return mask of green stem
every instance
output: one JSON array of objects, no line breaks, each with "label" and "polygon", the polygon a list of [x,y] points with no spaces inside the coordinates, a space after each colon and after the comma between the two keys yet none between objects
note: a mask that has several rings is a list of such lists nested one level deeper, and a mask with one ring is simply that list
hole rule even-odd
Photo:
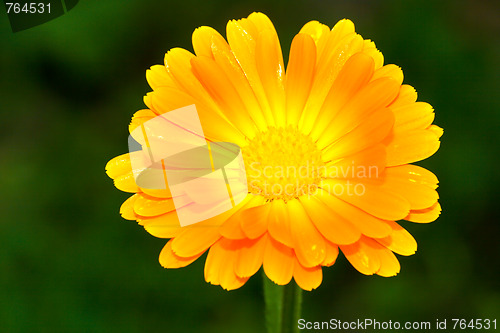
[{"label": "green stem", "polygon": [[301,315],[302,295],[302,289],[292,280],[288,285],[284,286],[283,304],[282,327],[282,333],[292,333],[299,332],[298,325],[298,321]]},{"label": "green stem", "polygon": [[288,285],[282,286],[277,285],[268,279],[264,272],[263,277],[264,292],[266,308],[265,312],[267,329],[268,333],[294,333],[299,332],[298,323],[301,314],[302,290],[293,280]]}]

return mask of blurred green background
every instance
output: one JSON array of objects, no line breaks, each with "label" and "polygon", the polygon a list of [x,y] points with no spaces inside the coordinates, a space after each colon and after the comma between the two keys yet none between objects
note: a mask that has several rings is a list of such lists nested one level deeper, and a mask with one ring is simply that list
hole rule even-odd
[{"label": "blurred green background", "polygon": [[276,25],[286,58],[292,38],[304,23],[315,19],[331,26],[341,18],[352,18],[360,35],[374,40],[388,63],[399,64],[405,72],[405,82],[417,88],[420,100],[430,102],[436,110],[436,123],[446,130],[439,153],[421,164],[438,174],[443,215],[434,223],[427,225],[404,223],[420,244],[416,256],[400,258],[402,270],[397,278],[365,277],[353,269],[342,255],[334,266],[325,270],[321,288],[304,294],[304,318],[311,321],[371,319],[401,321],[432,321],[447,318],[487,318],[500,320],[499,252],[500,216],[498,208],[500,178],[497,169],[499,160],[500,88],[500,1],[357,1],[353,0],[251,1],[83,1],[64,16],[26,31],[12,34],[5,12],[0,15],[0,153],[0,332],[260,332],[264,330],[261,278],[259,273],[242,288],[228,293],[203,281],[203,259],[181,270],[165,270],[158,264],[158,254],[166,241],[152,237],[133,221],[122,220],[117,210],[128,195],[117,190],[103,170],[107,160],[127,151],[127,127],[132,114],[143,107],[142,96],[149,91],[144,71],[154,64],[161,64],[166,50],[179,46],[191,50],[191,32],[200,25],[209,25],[224,33],[227,20],[245,17],[253,11],[264,11]]}]

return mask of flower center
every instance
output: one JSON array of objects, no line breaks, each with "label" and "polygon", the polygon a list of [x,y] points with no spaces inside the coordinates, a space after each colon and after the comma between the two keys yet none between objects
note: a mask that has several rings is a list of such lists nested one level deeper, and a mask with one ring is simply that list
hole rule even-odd
[{"label": "flower center", "polygon": [[249,141],[248,145],[242,149],[246,169],[249,192],[256,195],[262,195],[269,201],[280,199],[287,201],[304,195],[313,194],[317,189],[326,170],[325,165],[321,158],[321,153],[309,136],[304,135],[295,128],[289,126],[285,128],[269,127],[266,131],[258,133],[256,137]]}]

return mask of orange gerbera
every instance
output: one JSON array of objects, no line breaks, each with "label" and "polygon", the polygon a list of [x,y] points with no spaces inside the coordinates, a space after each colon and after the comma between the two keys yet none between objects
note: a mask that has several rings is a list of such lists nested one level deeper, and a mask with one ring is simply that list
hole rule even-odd
[{"label": "orange gerbera", "polygon": [[322,280],[322,266],[333,266],[340,249],[356,270],[368,275],[394,276],[400,271],[400,265],[394,253],[411,256],[418,247],[413,237],[395,221],[402,220],[421,223],[434,221],[441,211],[436,190],[438,181],[434,174],[424,168],[409,164],[429,157],[438,150],[443,130],[432,123],[434,118],[433,108],[425,102],[416,102],[417,94],[410,85],[402,85],[403,73],[396,65],[383,65],[383,56],[372,42],[355,33],[353,22],[346,19],[340,21],[331,29],[316,21],[307,22],[293,40],[286,71],[277,34],[271,21],[263,13],[253,13],[248,18],[229,22],[227,26],[227,41],[211,27],[201,27],[195,30],[192,38],[195,55],[181,48],[173,48],[165,55],[165,66],[155,65],[145,74],[153,91],[144,97],[148,109],[138,111],[132,118],[130,130],[159,115],[192,104],[196,105],[207,141],[233,142],[241,147],[246,167],[249,192],[243,202],[227,212],[190,226],[180,227],[169,190],[140,189],[134,181],[129,154],[118,156],[107,164],[106,169],[118,189],[135,194],[123,203],[120,212],[125,219],[135,220],[154,236],[169,239],[158,258],[165,268],[183,267],[193,262],[208,250],[205,266],[205,280],[229,290],[240,287],[263,266],[265,274],[277,284],[284,285],[294,279],[303,290],[318,288]]}]

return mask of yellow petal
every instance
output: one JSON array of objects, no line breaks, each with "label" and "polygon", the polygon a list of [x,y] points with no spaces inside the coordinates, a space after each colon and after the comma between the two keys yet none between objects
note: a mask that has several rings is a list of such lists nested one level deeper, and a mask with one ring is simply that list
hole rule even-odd
[{"label": "yellow petal", "polygon": [[144,226],[145,230],[152,235],[159,238],[172,238],[178,236],[184,229],[180,225],[178,217],[176,211],[171,211],[169,213],[154,217],[142,217],[138,219],[139,224]]},{"label": "yellow petal", "polygon": [[211,97],[219,106],[226,119],[248,138],[253,138],[256,132],[252,120],[249,116],[245,107],[235,88],[214,60],[207,57],[199,56],[191,60],[193,72]]},{"label": "yellow petal", "polygon": [[417,94],[415,90],[412,86],[408,85],[405,84],[400,87],[399,93],[397,97],[393,102],[390,107],[398,107],[414,103],[417,99]]},{"label": "yellow petal", "polygon": [[431,125],[426,129],[432,132],[439,138],[443,135],[444,131],[443,129],[436,125]]},{"label": "yellow petal", "polygon": [[308,267],[318,266],[324,260],[326,252],[325,245],[325,241],[322,235],[318,231],[309,218],[303,206],[299,200],[290,200],[287,204],[290,214],[293,218],[291,225],[292,234],[295,254],[303,266]]},{"label": "yellow petal", "polygon": [[143,117],[154,117],[157,115],[152,110],[148,109],[143,109],[134,113],[132,120],[136,117],[140,118]]},{"label": "yellow petal", "polygon": [[[341,44],[344,37],[348,36],[352,36],[355,32],[355,27],[353,22],[347,19],[342,19],[336,23],[328,35],[324,48],[319,56],[318,63],[318,68],[327,68],[326,64],[330,63],[331,59],[339,55],[337,52],[339,47]],[[360,44],[360,49],[362,46]]]},{"label": "yellow petal", "polygon": [[421,102],[415,102],[417,103],[406,104],[406,105],[397,107],[391,106],[391,109],[394,113],[395,117],[394,132],[397,133],[401,133],[407,131],[422,129],[428,128],[432,123],[435,117],[433,109],[431,105],[427,103]]},{"label": "yellow petal", "polygon": [[237,276],[242,277],[249,277],[255,274],[259,270],[262,265],[265,251],[267,243],[267,236],[263,236],[259,238],[254,240],[247,239],[241,242],[241,247],[238,253],[238,257],[236,261],[235,268],[235,272]]},{"label": "yellow petal", "polygon": [[252,195],[247,195],[239,204],[229,210],[205,220],[189,226],[183,228],[183,230],[191,228],[205,229],[208,230],[217,229],[217,232],[222,235],[221,231],[224,227],[226,221],[231,220],[235,217],[240,217],[242,212],[249,202],[251,202],[250,206],[256,205],[260,205],[264,200],[260,197],[256,197]]},{"label": "yellow petal", "polygon": [[[368,183],[357,183],[341,180],[332,179],[330,180],[324,180],[321,187],[333,196],[325,196],[325,199],[330,199],[327,203],[330,208],[335,207],[339,214],[345,214],[345,217],[359,228],[363,228],[362,232],[371,237],[384,237],[388,234],[380,235],[386,232],[390,232],[390,228],[384,224],[382,220],[398,220],[403,218],[408,215],[410,208],[409,202],[402,197],[396,194],[383,189],[380,185]],[[368,220],[373,222],[355,224],[356,222]],[[377,224],[372,218],[378,217],[380,223]],[[366,212],[366,216],[357,210],[360,209]],[[377,229],[372,229],[376,226]],[[364,218],[361,220],[357,219]]]},{"label": "yellow petal", "polygon": [[231,49],[234,55],[243,71],[259,102],[267,123],[270,127],[274,125],[274,118],[270,107],[256,67],[255,58],[256,40],[257,36],[253,36],[248,28],[246,29],[242,25],[242,21],[229,21],[227,25],[227,38]]},{"label": "yellow petal", "polygon": [[385,173],[385,180],[382,188],[397,194],[404,198],[410,203],[411,209],[424,209],[433,205],[438,200],[439,196],[435,189],[437,186],[437,178],[430,172],[421,167],[410,165],[402,165],[402,166],[386,168]]},{"label": "yellow petal", "polygon": [[157,198],[163,198],[163,199],[167,198],[171,198],[172,196],[169,188],[165,189],[150,189],[140,188],[141,192],[142,192],[150,196]]},{"label": "yellow petal", "polygon": [[346,61],[354,54],[361,50],[363,41],[359,35],[353,34],[348,35],[343,38],[334,52],[337,56],[332,57],[325,63],[320,61],[316,66],[314,80],[311,90],[310,95],[303,112],[299,124],[300,128],[306,133],[310,133],[316,124],[316,119],[327,95],[338,74],[343,67]]},{"label": "yellow petal", "polygon": [[251,200],[255,197],[249,194],[238,206],[239,210],[236,212],[225,221],[220,228],[220,232],[222,236],[228,239],[243,239],[247,238],[241,226],[241,213],[245,210],[256,206],[261,204],[261,201],[255,200]]},{"label": "yellow petal", "polygon": [[441,207],[440,205],[437,201],[434,205],[428,208],[419,210],[411,210],[407,217],[403,219],[413,222],[420,223],[427,223],[435,221],[439,216],[441,212]]},{"label": "yellow petal", "polygon": [[161,215],[167,213],[176,209],[173,199],[160,199],[148,196],[143,194],[139,194],[134,204],[134,210],[137,215],[146,216],[156,216]]},{"label": "yellow petal", "polygon": [[325,242],[326,248],[326,255],[324,260],[321,264],[322,266],[326,266],[327,267],[331,266],[335,263],[339,253],[339,250],[337,245],[332,243],[328,241]]},{"label": "yellow petal", "polygon": [[376,274],[380,276],[387,277],[396,276],[400,271],[400,264],[393,252],[389,250],[384,248],[380,248],[377,252],[380,260],[380,267]]},{"label": "yellow petal", "polygon": [[241,227],[241,221],[240,214],[235,214],[225,221],[223,225],[220,229],[220,232],[223,237],[234,240],[248,238]]},{"label": "yellow petal", "polygon": [[209,108],[205,105],[196,100],[191,96],[180,90],[175,88],[165,87],[160,87],[153,93],[151,97],[154,108],[160,113],[165,113],[183,107],[195,104],[205,137],[212,140],[232,142],[240,144],[245,142],[244,137],[234,126],[230,124],[228,120],[220,113]]},{"label": "yellow petal", "polygon": [[402,70],[400,67],[393,64],[388,64],[376,70],[373,75],[372,80],[376,80],[380,78],[387,77],[391,78],[399,84],[397,85],[401,85],[403,81],[404,77]]},{"label": "yellow petal", "polygon": [[130,160],[130,156],[128,153],[115,157],[108,162],[105,167],[107,175],[112,179],[128,174],[132,169]]},{"label": "yellow petal", "polygon": [[139,189],[135,181],[135,178],[131,170],[130,172],[124,175],[119,176],[114,179],[114,183],[115,187],[122,191],[130,193],[135,193],[139,192]]},{"label": "yellow petal", "polygon": [[371,246],[374,243],[366,243],[368,238],[364,237],[355,243],[350,245],[340,245],[339,247],[353,267],[363,274],[368,275],[372,275],[376,273],[380,269],[381,265],[381,261],[378,254],[376,249]]},{"label": "yellow petal", "polygon": [[286,81],[285,85],[286,93],[286,103],[287,125],[297,126],[301,114],[309,95],[313,80],[316,58],[316,47],[313,39],[308,34],[300,33],[294,37],[291,45],[290,54],[286,72]]},{"label": "yellow petal", "polygon": [[342,246],[341,249],[354,267],[363,274],[370,275],[375,274],[386,277],[395,276],[400,270],[400,266],[399,262],[393,253],[372,239],[363,236],[358,243],[358,248],[351,248],[345,249]]},{"label": "yellow petal", "polygon": [[152,111],[148,109],[146,110],[140,110],[136,112],[133,116],[129,125],[129,133],[131,133],[138,127],[142,124],[152,119],[158,115]]},{"label": "yellow petal", "polygon": [[396,81],[390,78],[381,78],[370,83],[358,92],[338,113],[331,122],[336,126],[331,126],[318,141],[317,145],[320,150],[348,133],[361,124],[368,122],[367,118],[371,116],[376,112],[381,112],[383,108],[390,104],[397,95],[399,87]]},{"label": "yellow petal", "polygon": [[247,18],[243,18],[241,19],[236,21],[254,40],[258,37],[260,31],[264,29],[264,27],[260,26],[259,27],[255,25],[252,21]]},{"label": "yellow petal", "polygon": [[260,237],[263,233],[267,231],[267,225],[270,208],[270,204],[263,204],[263,197],[254,197],[252,201],[260,201],[261,205],[256,206],[245,210],[241,212],[241,226],[245,234],[248,238],[253,239]]},{"label": "yellow petal", "polygon": [[238,254],[237,248],[240,241],[234,241],[221,238],[218,242],[225,251],[223,255],[223,260],[219,268],[219,282],[222,288],[226,290],[233,290],[239,288],[246,283],[249,277],[240,277],[236,275],[235,270],[235,265],[237,260]]},{"label": "yellow petal", "polygon": [[293,247],[293,241],[291,227],[292,222],[288,210],[287,204],[285,204],[283,200],[275,200],[270,203],[271,209],[268,220],[268,229],[269,233],[274,239],[283,244],[289,247]]},{"label": "yellow petal", "polygon": [[219,32],[212,28],[207,26],[201,26],[194,30],[192,37],[193,48],[197,56],[203,56],[212,57],[211,47],[212,45],[212,40],[214,36],[222,37]]},{"label": "yellow petal", "polygon": [[270,280],[279,285],[285,285],[290,282],[293,274],[294,264],[294,254],[292,249],[276,241],[265,234],[265,237],[268,239],[264,254],[263,263],[264,272]]},{"label": "yellow petal", "polygon": [[285,92],[284,87],[285,71],[280,43],[275,31],[270,29],[261,31],[257,40],[255,52],[256,68],[273,114],[275,125],[280,127],[286,125],[285,100]]},{"label": "yellow petal", "polygon": [[[376,217],[367,212],[360,209],[353,205],[342,200],[337,196],[328,193],[328,191],[320,191],[317,198],[327,205],[329,209],[335,212],[346,221],[348,221],[355,229],[360,231],[363,234],[369,237],[378,237],[380,238],[389,235],[392,230],[385,220]],[[337,242],[333,242],[339,244],[344,244]],[[334,188],[335,193],[336,188]]]},{"label": "yellow petal", "polygon": [[331,242],[337,244],[351,244],[357,241],[361,235],[360,231],[351,224],[351,223],[336,212],[335,207],[328,208],[322,201],[326,195],[331,196],[322,191],[315,196],[309,197],[301,197],[300,200],[312,222],[325,238]]},{"label": "yellow petal", "polygon": [[197,102],[192,96],[186,93],[178,88],[172,87],[158,87],[154,92],[150,94],[151,98],[151,102],[155,110],[160,114],[166,113],[176,109],[194,104]]},{"label": "yellow petal", "polygon": [[207,227],[196,224],[182,228],[185,229],[172,240],[172,249],[178,256],[187,257],[194,256],[204,252],[218,240],[221,238],[218,227],[210,226]]},{"label": "yellow petal", "polygon": [[220,284],[219,274],[220,276],[220,268],[225,262],[225,257],[227,252],[222,246],[220,242],[217,242],[211,246],[208,253],[204,268],[204,275],[206,282],[216,285]]},{"label": "yellow petal", "polygon": [[310,291],[319,287],[322,281],[322,270],[321,266],[309,267],[305,267],[301,265],[299,261],[295,258],[294,268],[293,271],[293,275],[294,279],[298,286],[305,290]]},{"label": "yellow petal", "polygon": [[152,105],[151,98],[151,96],[153,92],[148,92],[150,93],[145,93],[147,94],[143,97],[143,101],[146,106],[154,112],[157,113],[154,109]]},{"label": "yellow petal", "polygon": [[262,107],[268,107],[266,110],[268,114],[267,116],[272,118],[271,111],[268,106],[267,101],[261,105],[256,96],[249,82],[238,61],[224,38],[216,36],[214,36],[212,42],[212,52],[216,62],[229,79],[237,91],[246,108],[250,112],[250,116],[258,128],[263,132],[267,127],[267,120]]},{"label": "yellow petal", "polygon": [[[328,138],[323,142],[331,145],[323,150],[323,159],[327,161],[335,160],[345,156],[352,155],[379,144],[391,134],[394,121],[394,115],[388,108],[382,108],[366,117],[363,122],[356,127],[350,130],[346,134],[341,134],[337,131],[332,130],[332,132],[324,135],[322,138]],[[354,122],[353,124],[348,127],[354,126]]]},{"label": "yellow petal", "polygon": [[254,25],[257,30],[254,34],[257,35],[259,31],[268,30],[272,30],[276,35],[276,31],[272,22],[268,17],[268,16],[260,12],[252,12],[248,17],[248,21],[254,24]]},{"label": "yellow petal", "polygon": [[386,163],[386,155],[385,146],[382,144],[377,144],[373,146],[349,156],[343,157],[329,163],[327,162],[325,177],[330,178],[354,179],[359,178],[359,171],[365,171],[368,177],[372,179],[379,178],[383,175]]},{"label": "yellow petal", "polygon": [[192,257],[186,257],[188,258],[178,256],[172,251],[171,246],[172,241],[169,241],[163,248],[159,256],[159,261],[161,265],[165,268],[179,268],[187,266],[199,258],[202,254],[197,255]]},{"label": "yellow petal", "polygon": [[366,39],[368,40],[364,40],[363,44],[363,48],[362,52],[370,56],[374,61],[375,69],[377,69],[383,66],[384,61],[384,57],[382,53],[376,47],[375,43],[373,41]]},{"label": "yellow petal", "polygon": [[160,87],[168,86],[171,87],[176,87],[176,84],[166,69],[164,65],[155,65],[146,71],[146,78],[150,86],[154,90]]},{"label": "yellow petal", "polygon": [[[174,48],[165,55],[165,62],[167,69],[177,83],[180,89],[187,94],[193,96],[202,125],[205,131],[207,125],[214,123],[219,126],[223,124],[224,116],[221,110],[192,72],[191,61],[195,56],[186,50],[178,48]],[[223,131],[220,130],[219,136],[230,137],[231,140],[225,140],[227,141],[242,145],[246,142],[243,135],[238,132],[234,127],[225,125]],[[204,134],[209,137],[207,133]]]},{"label": "yellow petal", "polygon": [[299,33],[306,34],[310,36],[314,41],[316,45],[317,50],[316,54],[318,60],[324,49],[328,40],[330,33],[329,27],[316,21],[310,21],[304,25],[301,29]]},{"label": "yellow petal", "polygon": [[393,230],[389,236],[380,239],[376,239],[376,241],[390,250],[401,255],[407,256],[412,255],[416,252],[417,248],[417,244],[415,240],[411,234],[395,222],[388,222]]},{"label": "yellow petal", "polygon": [[432,130],[414,130],[399,134],[395,134],[393,138],[387,147],[387,166],[396,166],[416,162],[427,158],[432,155],[438,150],[440,145],[439,138]]},{"label": "yellow petal", "polygon": [[138,194],[135,194],[130,197],[124,202],[123,203],[120,208],[120,213],[123,218],[129,220],[136,220],[136,215],[135,215],[133,207],[135,202],[138,197]]},{"label": "yellow petal", "polygon": [[335,80],[322,106],[315,125],[310,134],[314,140],[317,140],[325,130],[329,130],[331,126],[331,122],[337,114],[356,93],[369,82],[373,74],[373,70],[374,64],[372,59],[368,56],[362,53],[356,53],[348,60],[340,71],[338,76]]},{"label": "yellow petal", "polygon": [[165,65],[168,71],[175,81],[180,89],[187,94],[192,96],[197,101],[216,111],[218,110],[213,101],[191,71],[191,64],[190,62],[195,56],[187,50],[180,48],[172,48],[165,56]]}]

